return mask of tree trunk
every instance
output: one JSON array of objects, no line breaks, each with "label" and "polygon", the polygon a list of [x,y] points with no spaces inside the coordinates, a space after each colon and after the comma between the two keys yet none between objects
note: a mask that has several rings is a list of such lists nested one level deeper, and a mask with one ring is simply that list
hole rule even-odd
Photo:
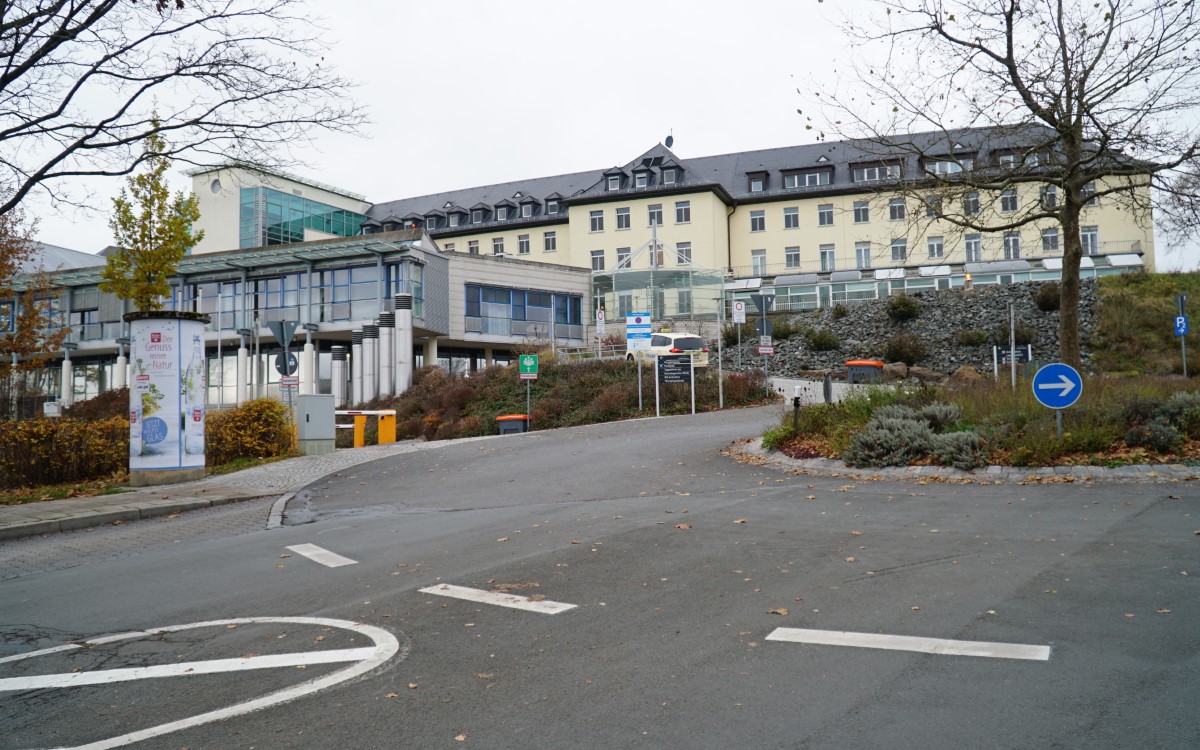
[{"label": "tree trunk", "polygon": [[1080,277],[1079,272],[1082,254],[1082,242],[1080,232],[1080,214],[1082,206],[1082,190],[1077,187],[1068,187],[1065,191],[1065,203],[1061,215],[1061,227],[1064,235],[1063,240],[1064,251],[1060,285],[1059,326],[1059,360],[1077,370],[1081,369],[1080,312]]}]

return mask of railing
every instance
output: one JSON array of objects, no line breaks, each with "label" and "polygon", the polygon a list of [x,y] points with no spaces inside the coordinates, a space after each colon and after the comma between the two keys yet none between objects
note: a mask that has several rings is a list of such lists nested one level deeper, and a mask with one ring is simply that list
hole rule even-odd
[{"label": "railing", "polygon": [[564,361],[575,361],[591,359],[622,359],[626,353],[625,346],[620,344],[602,344],[598,346],[584,347],[560,347],[556,349],[557,356]]}]

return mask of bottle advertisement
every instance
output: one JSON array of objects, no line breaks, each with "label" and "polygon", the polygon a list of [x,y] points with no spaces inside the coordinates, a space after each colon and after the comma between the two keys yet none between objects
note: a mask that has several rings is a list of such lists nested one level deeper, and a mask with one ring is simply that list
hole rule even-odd
[{"label": "bottle advertisement", "polygon": [[203,336],[204,324],[200,321],[169,319],[146,319],[130,321],[132,381],[130,391],[130,470],[168,470],[204,467],[205,362]]}]

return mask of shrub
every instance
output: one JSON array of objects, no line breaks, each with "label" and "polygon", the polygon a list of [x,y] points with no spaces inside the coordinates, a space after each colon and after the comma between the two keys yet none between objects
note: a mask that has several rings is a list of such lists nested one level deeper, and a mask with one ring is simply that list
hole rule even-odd
[{"label": "shrub", "polygon": [[903,333],[890,338],[885,346],[885,360],[892,362],[903,362],[911,367],[925,355],[925,346],[919,337],[910,333]]},{"label": "shrub", "polygon": [[836,321],[845,318],[848,313],[847,307],[842,303],[837,303],[831,310],[831,318]]},{"label": "shrub", "polygon": [[902,466],[929,455],[934,435],[928,424],[922,421],[903,419],[873,419],[863,430],[854,436],[849,447],[841,456],[850,466],[861,467]]},{"label": "shrub", "polygon": [[244,458],[263,458],[287,455],[292,451],[292,429],[287,408],[279,401],[267,397],[248,401],[238,407],[207,414],[205,443],[206,463],[210,466],[220,465]]},{"label": "shrub", "polygon": [[1126,434],[1126,442],[1129,447],[1145,446],[1159,453],[1166,453],[1171,451],[1183,442],[1183,437],[1166,419],[1157,419],[1149,423],[1132,427]]},{"label": "shrub", "polygon": [[1059,310],[1060,302],[1060,285],[1056,282],[1046,282],[1040,284],[1035,296],[1035,304],[1042,312],[1051,312]]},{"label": "shrub", "polygon": [[1157,415],[1179,431],[1190,438],[1200,439],[1200,393],[1192,392],[1177,392],[1172,394],[1159,409]]},{"label": "shrub", "polygon": [[832,330],[825,328],[814,330],[809,330],[805,335],[806,341],[809,348],[814,351],[830,351],[835,350],[840,346],[840,341],[837,336]]},{"label": "shrub", "polygon": [[749,322],[742,324],[727,324],[722,327],[722,337],[725,345],[732,347],[737,345],[738,341],[739,330],[742,343],[752,342],[757,340],[756,331],[754,324]]},{"label": "shrub", "polygon": [[767,430],[764,434],[762,440],[762,447],[769,450],[776,450],[795,436],[792,426],[790,422]]},{"label": "shrub", "polygon": [[943,432],[962,418],[961,410],[957,405],[940,402],[935,402],[922,407],[919,412],[919,416],[927,421],[935,432]]},{"label": "shrub", "polygon": [[[1023,346],[1034,343],[1037,336],[1036,328],[1017,320],[1013,333],[1016,345]],[[1010,327],[1008,322],[1002,322],[994,328],[991,335],[994,344],[1001,347],[1009,345],[1010,337]]]},{"label": "shrub", "polygon": [[63,410],[63,416],[84,421],[102,420],[114,417],[128,418],[130,406],[128,387],[123,388],[106,391],[92,398],[74,403]]},{"label": "shrub", "polygon": [[[806,334],[807,330],[805,327],[795,324],[791,320],[784,318],[772,321],[772,337],[776,340],[784,340],[799,334]],[[742,339],[745,340],[745,335]]]},{"label": "shrub", "polygon": [[129,424],[126,416],[89,421],[66,418],[11,421],[0,424],[0,489],[84,481],[109,476],[128,467]]},{"label": "shrub", "polygon": [[983,442],[980,436],[973,432],[953,432],[942,434],[934,435],[931,444],[931,453],[941,464],[964,470],[970,470],[982,465],[985,460],[985,454],[983,450]]},{"label": "shrub", "polygon": [[920,309],[920,303],[913,297],[905,293],[901,293],[890,298],[887,304],[887,314],[890,319],[896,322],[904,322],[914,319],[919,315]]},{"label": "shrub", "polygon": [[1124,409],[1122,413],[1122,419],[1125,425],[1132,427],[1149,424],[1158,414],[1164,403],[1155,399],[1134,398]]},{"label": "shrub", "polygon": [[873,411],[871,417],[872,421],[888,419],[901,419],[916,420],[919,418],[916,410],[906,404],[898,403],[887,404]]},{"label": "shrub", "polygon": [[957,341],[960,346],[978,346],[986,343],[988,338],[987,332],[975,329],[964,329],[957,332]]}]

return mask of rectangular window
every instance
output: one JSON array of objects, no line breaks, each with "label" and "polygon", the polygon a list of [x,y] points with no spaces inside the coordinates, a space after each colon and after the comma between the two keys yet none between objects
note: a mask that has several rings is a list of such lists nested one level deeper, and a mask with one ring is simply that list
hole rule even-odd
[{"label": "rectangular window", "polygon": [[889,216],[892,221],[906,220],[906,204],[904,198],[894,198],[889,201]]},{"label": "rectangular window", "polygon": [[932,236],[927,239],[928,257],[931,259],[940,259],[944,257],[944,238],[940,236]]},{"label": "rectangular window", "polygon": [[630,228],[630,210],[628,207],[616,208],[616,230],[626,230]]},{"label": "rectangular window", "polygon": [[436,229],[437,225],[437,216],[430,216],[425,219],[425,228],[428,230],[432,230]]},{"label": "rectangular window", "polygon": [[834,222],[833,204],[822,204],[818,206],[818,226],[832,226]]},{"label": "rectangular window", "polygon": [[615,175],[607,177],[607,190],[612,191],[616,191],[620,189],[620,183],[621,181],[620,176]]},{"label": "rectangular window", "polygon": [[816,172],[804,174],[804,185],[810,187],[814,186],[827,185],[830,183],[830,172],[825,171]]},{"label": "rectangular window", "polygon": [[493,250],[492,249],[493,255],[504,255],[504,238],[493,238],[492,242]]},{"label": "rectangular window", "polygon": [[1057,192],[1055,186],[1043,186],[1040,190],[1040,204],[1043,209],[1053,209],[1057,207]]},{"label": "rectangular window", "polygon": [[690,315],[692,312],[692,290],[678,290],[677,296],[678,314],[683,315]]},{"label": "rectangular window", "polygon": [[1020,259],[1021,255],[1020,238],[1019,232],[1009,231],[1011,232],[1005,232],[1003,240],[1004,246],[1004,256],[1005,260],[1011,260]]},{"label": "rectangular window", "polygon": [[472,240],[468,242],[468,250],[469,254],[474,255],[479,255],[479,242],[476,240]]},{"label": "rectangular window", "polygon": [[692,262],[692,247],[690,242],[681,242],[676,244],[676,253],[677,263],[680,265],[690,265]]},{"label": "rectangular window", "polygon": [[764,189],[765,180],[761,177],[751,177],[749,182],[750,188],[750,192],[762,192]]},{"label": "rectangular window", "polygon": [[973,169],[973,159],[966,158],[957,160],[937,160],[926,163],[926,171],[934,175],[944,177]]},{"label": "rectangular window", "polygon": [[801,186],[802,182],[802,175],[796,174],[788,174],[783,176],[784,189],[795,189]]},{"label": "rectangular window", "polygon": [[871,260],[872,252],[870,242],[855,242],[855,255],[856,267],[859,269],[867,269],[871,268]]},{"label": "rectangular window", "polygon": [[642,189],[646,188],[648,185],[648,173],[644,172],[639,172],[635,174],[635,188]]},{"label": "rectangular window", "polygon": [[690,205],[690,201],[679,201],[675,203],[676,217],[676,223],[690,223],[691,218]]},{"label": "rectangular window", "polygon": [[673,168],[663,169],[661,174],[663,185],[672,185],[676,183],[676,170]]},{"label": "rectangular window", "polygon": [[547,200],[546,207],[546,214],[553,215],[559,213],[559,201],[555,199]]},{"label": "rectangular window", "polygon": [[799,211],[798,207],[786,207],[784,210],[784,229],[795,229],[799,228]]},{"label": "rectangular window", "polygon": [[942,212],[942,198],[938,195],[929,195],[924,198],[925,212],[926,218],[937,218]]},{"label": "rectangular window", "polygon": [[459,226],[460,222],[460,215],[456,213],[453,213],[448,216],[448,227],[455,227]]},{"label": "rectangular window", "polygon": [[544,246],[544,252],[553,252],[557,250],[556,237],[556,232],[552,231],[548,231],[543,234]]},{"label": "rectangular window", "polygon": [[977,234],[965,235],[965,261],[971,263],[977,263],[982,262],[982,243],[981,236]]},{"label": "rectangular window", "polygon": [[798,269],[801,265],[801,255],[799,247],[785,247],[785,267],[789,269]]},{"label": "rectangular window", "polygon": [[835,259],[835,246],[831,244],[819,246],[821,272],[830,272],[836,270]]},{"label": "rectangular window", "polygon": [[1084,204],[1082,205],[1089,207],[1098,205],[1099,198],[1095,197],[1096,187],[1094,182],[1089,182],[1082,187],[1082,196],[1084,200]]},{"label": "rectangular window", "polygon": [[963,198],[963,211],[965,215],[975,215],[980,213],[980,202],[978,192],[971,192],[965,194]]},{"label": "rectangular window", "polygon": [[869,223],[869,201],[855,201],[853,205],[853,219],[854,223]]},{"label": "rectangular window", "polygon": [[444,248],[447,252],[455,252],[455,243],[445,243]]},{"label": "rectangular window", "polygon": [[617,259],[617,269],[628,269],[631,265],[631,248],[627,247],[621,247],[616,249]]},{"label": "rectangular window", "polygon": [[900,174],[900,169],[899,165],[877,165],[866,167],[857,167],[852,169],[852,180],[855,182],[873,182],[882,180],[899,178]]},{"label": "rectangular window", "polygon": [[618,315],[623,318],[633,312],[633,294],[625,293],[618,295]]},{"label": "rectangular window", "polygon": [[662,226],[662,204],[652,204],[648,206],[648,226]]},{"label": "rectangular window", "polygon": [[998,163],[1001,168],[1008,169],[1014,168],[1018,162],[1018,157],[1014,154],[1004,154],[999,156]]},{"label": "rectangular window", "polygon": [[603,271],[605,268],[605,254],[603,250],[596,250],[590,252],[591,260],[591,269],[594,271]]},{"label": "rectangular window", "polygon": [[766,274],[766,249],[756,249],[751,251],[751,274],[757,276],[761,276]]},{"label": "rectangular window", "polygon": [[903,262],[907,260],[907,244],[906,239],[901,238],[899,239],[893,239],[891,243],[891,258],[893,262]]},{"label": "rectangular window", "polygon": [[522,218],[530,218],[532,214],[533,205],[530,203],[526,203],[521,205],[520,209]]},{"label": "rectangular window", "polygon": [[1045,229],[1041,231],[1042,245],[1042,254],[1055,255],[1059,253],[1059,233],[1057,228],[1052,229]]},{"label": "rectangular window", "polygon": [[590,232],[602,232],[604,229],[604,212],[600,210],[589,212],[590,222]]},{"label": "rectangular window", "polygon": [[483,222],[484,218],[484,211],[480,209],[472,210],[472,223],[477,224]]},{"label": "rectangular window", "polygon": [[750,212],[750,232],[760,232],[765,231],[765,212],[761,210]]},{"label": "rectangular window", "polygon": [[496,221],[503,221],[507,220],[508,216],[508,208],[504,206],[496,207]]},{"label": "rectangular window", "polygon": [[1016,212],[1018,209],[1017,189],[1011,188],[1001,192],[1001,211],[1008,213]]},{"label": "rectangular window", "polygon": [[526,234],[518,235],[518,254],[524,255],[530,253],[530,235]]},{"label": "rectangular window", "polygon": [[1082,226],[1081,232],[1082,251],[1083,255],[1093,256],[1099,254],[1098,230],[1098,226]]}]

